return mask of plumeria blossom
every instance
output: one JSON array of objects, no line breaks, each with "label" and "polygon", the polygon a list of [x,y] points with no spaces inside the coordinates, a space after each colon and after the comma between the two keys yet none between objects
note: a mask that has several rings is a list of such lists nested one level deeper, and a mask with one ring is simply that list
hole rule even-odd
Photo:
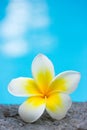
[{"label": "plumeria blossom", "polygon": [[55,75],[54,68],[52,63],[45,55],[41,54],[40,54],[36,56],[32,63],[32,72],[33,78],[21,77],[14,79],[9,83],[8,89],[10,93],[16,96],[28,97],[28,98],[19,108],[19,114],[24,121],[27,122],[33,122],[37,120],[42,115],[45,110],[45,109],[52,118],[59,120],[65,117],[66,114],[72,103],[70,98],[68,94],[72,93],[76,88],[78,85],[80,78],[80,73],[76,71],[67,71],[63,72],[56,76]]}]

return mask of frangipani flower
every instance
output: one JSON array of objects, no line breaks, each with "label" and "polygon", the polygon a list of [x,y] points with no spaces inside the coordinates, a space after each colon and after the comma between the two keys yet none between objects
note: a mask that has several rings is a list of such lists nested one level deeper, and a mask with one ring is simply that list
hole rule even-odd
[{"label": "frangipani flower", "polygon": [[54,68],[52,63],[51,62],[45,55],[40,54],[38,55],[37,55],[33,61],[32,65],[32,69],[33,79],[32,78],[20,77],[12,80],[9,84],[8,89],[10,93],[16,96],[20,96],[27,97],[29,98],[19,107],[19,114],[24,121],[27,122],[33,122],[37,120],[42,115],[45,110],[45,109],[52,118],[59,120],[65,117],[66,114],[72,103],[70,98],[68,94],[69,94],[75,90],[77,86],[80,79],[80,73],[75,71],[66,71],[61,73],[55,77]]}]

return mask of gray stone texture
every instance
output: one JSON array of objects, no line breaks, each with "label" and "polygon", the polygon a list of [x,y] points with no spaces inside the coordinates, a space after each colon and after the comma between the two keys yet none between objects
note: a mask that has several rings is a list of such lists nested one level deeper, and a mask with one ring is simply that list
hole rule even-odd
[{"label": "gray stone texture", "polygon": [[33,123],[25,123],[19,116],[17,110],[18,112],[18,107],[20,106],[16,105],[0,105],[0,130],[87,130],[87,102],[81,103],[76,103],[76,102],[72,104],[72,106],[68,112],[66,116],[66,117],[59,121],[57,120],[52,119],[46,112],[42,115],[42,117],[35,122]]}]

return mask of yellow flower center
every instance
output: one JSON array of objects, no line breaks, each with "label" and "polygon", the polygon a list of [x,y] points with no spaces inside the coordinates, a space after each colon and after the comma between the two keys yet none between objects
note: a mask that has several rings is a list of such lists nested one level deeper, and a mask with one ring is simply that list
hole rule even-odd
[{"label": "yellow flower center", "polygon": [[48,90],[45,90],[42,92],[41,93],[42,96],[41,97],[46,99],[47,98],[51,95],[50,94],[51,90],[50,89],[46,89]]},{"label": "yellow flower center", "polygon": [[48,98],[50,96],[46,93],[41,96],[44,98]]}]

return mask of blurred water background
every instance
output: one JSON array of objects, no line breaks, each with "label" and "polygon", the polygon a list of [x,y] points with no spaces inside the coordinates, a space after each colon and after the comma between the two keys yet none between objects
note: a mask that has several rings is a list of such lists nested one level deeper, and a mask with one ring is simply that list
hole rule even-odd
[{"label": "blurred water background", "polygon": [[25,100],[25,98],[23,98],[15,97],[9,94],[7,89],[8,83],[12,80],[10,79],[16,78],[21,76],[28,77],[32,77],[31,70],[31,64],[33,59],[38,53],[42,53],[48,56],[52,61],[54,65],[56,74],[66,70],[75,70],[80,72],[81,74],[81,80],[77,89],[71,96],[74,102],[75,101],[87,101],[87,0],[0,0],[0,104],[18,104]]}]

